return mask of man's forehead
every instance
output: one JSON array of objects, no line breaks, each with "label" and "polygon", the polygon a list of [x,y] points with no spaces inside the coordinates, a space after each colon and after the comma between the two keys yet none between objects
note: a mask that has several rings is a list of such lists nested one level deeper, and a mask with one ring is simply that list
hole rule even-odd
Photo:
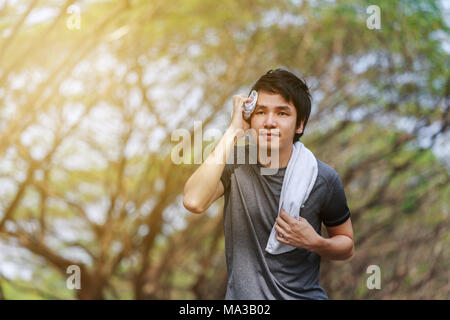
[{"label": "man's forehead", "polygon": [[294,108],[288,105],[277,105],[269,106],[271,105],[265,106],[267,105],[256,104],[255,109],[263,109],[267,108],[270,109],[272,108],[281,110],[290,111]]},{"label": "man's forehead", "polygon": [[283,97],[283,96],[277,93],[269,93],[265,91],[261,91],[258,93],[258,97],[256,107],[264,107],[271,108],[287,106],[290,109],[295,108],[292,104],[288,103]]}]

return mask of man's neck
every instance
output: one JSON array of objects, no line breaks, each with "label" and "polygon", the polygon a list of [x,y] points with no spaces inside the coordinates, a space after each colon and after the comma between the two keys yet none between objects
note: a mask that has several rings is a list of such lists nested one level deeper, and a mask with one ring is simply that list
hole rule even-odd
[{"label": "man's neck", "polygon": [[[265,163],[268,161],[262,161],[260,157],[259,150],[259,145],[258,148],[258,160],[260,164],[267,168],[283,168],[287,167],[289,161],[293,150],[293,144],[291,144],[286,147],[282,149],[279,149],[278,155],[279,157],[279,161],[271,161],[269,163]],[[270,149],[268,149],[267,152],[267,157],[270,161],[271,157],[272,153]],[[264,152],[264,150],[261,151]]]}]

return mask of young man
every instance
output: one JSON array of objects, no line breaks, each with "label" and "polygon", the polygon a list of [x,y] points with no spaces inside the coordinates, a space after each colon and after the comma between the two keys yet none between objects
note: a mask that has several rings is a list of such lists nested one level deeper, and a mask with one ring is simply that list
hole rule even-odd
[{"label": "young man", "polygon": [[[256,106],[248,122],[243,117],[243,104],[252,100],[244,95],[233,96],[234,109],[231,124],[214,150],[185,184],[183,204],[192,213],[203,213],[219,196],[225,195],[224,214],[225,249],[228,277],[226,299],[328,299],[327,295],[319,283],[320,257],[335,260],[347,260],[354,254],[352,225],[342,182],[336,171],[317,158],[318,174],[308,198],[301,208],[299,218],[295,219],[283,210],[278,212],[280,196],[283,180],[295,142],[302,136],[311,111],[311,102],[308,88],[304,82],[287,70],[277,69],[268,72],[259,79],[253,87],[258,93]],[[250,157],[248,145],[242,147],[234,146],[237,138],[243,135],[250,127],[256,135],[258,148],[264,147],[272,151],[277,148],[279,160],[268,163],[259,160],[252,163],[247,161]],[[279,254],[270,254],[265,249],[274,223],[277,233],[276,240],[296,248],[288,252]],[[242,164],[235,160],[240,148],[244,148],[246,162]],[[262,175],[259,170],[263,168],[279,168],[274,175]],[[321,223],[326,226],[329,238],[321,237]],[[234,162],[226,161],[230,156]]]}]

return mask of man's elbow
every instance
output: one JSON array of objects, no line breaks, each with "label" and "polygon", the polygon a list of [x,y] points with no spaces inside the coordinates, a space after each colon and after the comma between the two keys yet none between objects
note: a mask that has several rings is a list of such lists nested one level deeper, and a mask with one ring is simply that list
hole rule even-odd
[{"label": "man's elbow", "polygon": [[188,211],[192,213],[199,214],[203,213],[205,210],[201,208],[198,204],[188,199],[184,196],[183,199],[183,205]]},{"label": "man's elbow", "polygon": [[343,250],[338,254],[334,256],[331,260],[340,261],[345,261],[351,259],[354,255],[355,251],[353,243],[352,242],[352,246],[347,249]]},{"label": "man's elbow", "polygon": [[342,260],[347,260],[351,259],[354,255],[355,254],[355,250],[353,242],[352,241],[352,245],[351,247],[343,258]]}]

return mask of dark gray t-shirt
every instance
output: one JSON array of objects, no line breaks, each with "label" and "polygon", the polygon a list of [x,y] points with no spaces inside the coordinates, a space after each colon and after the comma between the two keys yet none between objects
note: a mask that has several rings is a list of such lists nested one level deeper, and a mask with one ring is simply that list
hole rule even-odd
[{"label": "dark gray t-shirt", "polygon": [[[224,188],[224,220],[225,250],[228,275],[227,289],[225,299],[328,299],[327,295],[319,283],[320,255],[302,248],[298,248],[283,254],[273,255],[265,251],[266,244],[278,213],[279,200],[286,167],[280,168],[275,175],[261,175],[260,169],[264,167],[257,161],[256,156],[251,156],[248,146],[235,146],[228,159],[221,177]],[[328,165],[318,159],[318,177],[308,198],[301,210],[301,214],[320,235],[322,222],[327,226],[334,226],[344,223],[350,216],[342,182],[337,172]],[[245,155],[245,164],[241,159]]]}]

